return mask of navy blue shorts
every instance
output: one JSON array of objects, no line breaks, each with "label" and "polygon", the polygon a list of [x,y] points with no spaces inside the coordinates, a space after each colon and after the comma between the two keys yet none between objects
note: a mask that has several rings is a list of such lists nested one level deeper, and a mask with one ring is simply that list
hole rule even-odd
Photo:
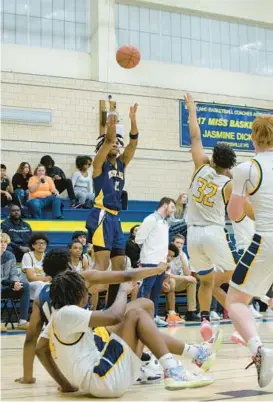
[{"label": "navy blue shorts", "polygon": [[122,233],[121,223],[118,215],[114,215],[104,210],[97,208],[92,208],[92,209],[87,219],[86,226],[88,230],[89,234],[89,240],[94,246],[111,251],[115,249],[125,250],[125,240],[123,232]]}]

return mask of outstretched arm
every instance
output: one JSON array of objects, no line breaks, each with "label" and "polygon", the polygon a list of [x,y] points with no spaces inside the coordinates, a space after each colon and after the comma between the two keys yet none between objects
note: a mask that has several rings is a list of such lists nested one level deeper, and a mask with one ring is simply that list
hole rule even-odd
[{"label": "outstretched arm", "polygon": [[106,135],[105,140],[95,157],[93,163],[93,177],[96,177],[100,175],[102,171],[102,167],[106,160],[107,156],[113,145],[116,141],[116,115],[115,113],[111,113],[108,117],[107,124],[107,131]]},{"label": "outstretched arm", "polygon": [[162,263],[156,267],[150,268],[137,268],[132,270],[126,271],[101,271],[93,270],[82,272],[81,271],[81,275],[85,281],[92,285],[99,284],[119,284],[125,282],[135,282],[154,275],[159,275],[165,271],[168,264]]},{"label": "outstretched arm", "polygon": [[191,95],[189,94],[184,96],[185,103],[188,109],[189,113],[189,124],[191,143],[192,148],[191,149],[193,161],[197,170],[201,165],[205,164],[209,164],[209,160],[208,156],[204,152],[201,137],[201,133],[197,118],[196,105]]},{"label": "outstretched arm", "polygon": [[131,105],[129,115],[131,122],[130,140],[128,145],[126,146],[124,151],[120,158],[123,163],[127,166],[130,162],[134,156],[137,147],[138,141],[138,131],[136,119],[136,115],[138,107],[137,103],[132,106]]}]

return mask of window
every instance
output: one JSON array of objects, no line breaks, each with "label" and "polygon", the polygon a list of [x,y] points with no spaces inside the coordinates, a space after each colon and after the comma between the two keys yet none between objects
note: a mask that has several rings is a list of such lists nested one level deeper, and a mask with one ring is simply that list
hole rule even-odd
[{"label": "window", "polygon": [[2,0],[2,43],[9,43],[48,48],[65,49],[83,52],[89,52],[89,0]]},{"label": "window", "polygon": [[128,44],[136,46],[139,50],[143,59],[164,62],[191,65],[208,68],[214,68],[251,74],[268,75],[273,75],[273,29],[263,27],[259,25],[239,23],[222,19],[172,12],[144,7],[116,3],[116,31],[118,47]]}]

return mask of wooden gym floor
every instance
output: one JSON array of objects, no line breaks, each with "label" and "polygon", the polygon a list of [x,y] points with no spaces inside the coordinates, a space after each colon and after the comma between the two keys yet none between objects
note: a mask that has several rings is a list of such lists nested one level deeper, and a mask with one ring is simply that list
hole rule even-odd
[{"label": "wooden gym floor", "polygon": [[[256,369],[252,365],[246,372],[245,367],[250,361],[248,350],[242,346],[231,344],[230,335],[233,330],[231,325],[226,323],[222,327],[224,331],[224,343],[218,355],[217,361],[210,372],[216,379],[215,383],[208,387],[192,390],[182,390],[174,392],[166,391],[162,383],[151,385],[140,385],[134,386],[119,400],[126,401],[196,401],[273,401],[273,382],[266,388],[260,389],[257,384]],[[18,400],[25,401],[86,401],[92,397],[79,394],[67,395],[58,394],[56,385],[36,359],[35,364],[36,385],[25,385],[14,383],[14,379],[22,375],[22,350],[24,339],[24,334],[16,333],[12,335],[12,330],[10,334],[1,336],[1,367],[2,371],[1,380],[1,400],[6,401]],[[200,343],[199,324],[189,326],[175,327],[166,329],[170,334],[189,343]],[[257,321],[261,337],[267,347],[273,347],[273,319]],[[183,359],[187,367],[193,367],[188,360]]]}]

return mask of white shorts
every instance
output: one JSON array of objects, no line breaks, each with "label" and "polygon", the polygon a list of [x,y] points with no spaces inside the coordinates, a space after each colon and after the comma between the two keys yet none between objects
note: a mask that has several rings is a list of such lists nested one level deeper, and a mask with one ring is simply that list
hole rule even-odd
[{"label": "white shorts", "polygon": [[273,234],[269,232],[265,232],[262,234],[255,233],[249,246],[241,257],[234,272],[230,285],[244,293],[252,296],[261,297],[265,296],[273,282]]},{"label": "white shorts", "polygon": [[228,233],[224,228],[218,225],[212,225],[208,226],[191,226],[188,228],[187,241],[188,250],[190,258],[190,263],[199,275],[205,275],[214,270],[221,272],[228,271],[232,271],[235,269],[238,258],[237,252],[233,246]]},{"label": "white shorts", "polygon": [[94,368],[91,376],[88,393],[96,397],[106,398],[113,397],[119,397],[124,394],[139,377],[140,369],[142,363],[126,342],[117,335],[112,333],[109,340],[101,353],[101,358]]}]

